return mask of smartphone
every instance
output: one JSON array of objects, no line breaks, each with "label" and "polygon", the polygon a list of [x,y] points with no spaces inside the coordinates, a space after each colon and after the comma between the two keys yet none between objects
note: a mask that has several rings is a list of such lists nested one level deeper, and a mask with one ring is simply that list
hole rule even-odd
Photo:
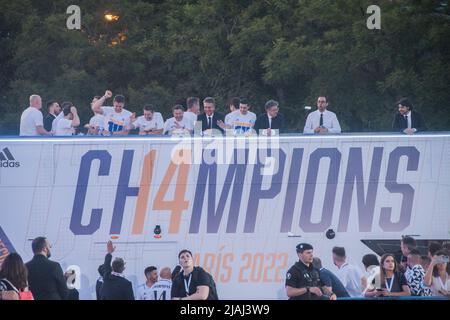
[{"label": "smartphone", "polygon": [[440,255],[442,256],[438,256],[436,260],[437,263],[449,263],[449,256]]}]

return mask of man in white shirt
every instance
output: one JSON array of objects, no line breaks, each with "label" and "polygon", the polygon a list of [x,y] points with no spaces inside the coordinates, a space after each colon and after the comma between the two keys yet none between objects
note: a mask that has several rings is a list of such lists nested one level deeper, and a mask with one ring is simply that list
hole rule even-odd
[{"label": "man in white shirt", "polygon": [[20,125],[20,136],[36,136],[43,135],[47,136],[52,134],[45,129],[43,123],[43,115],[40,110],[42,107],[42,100],[40,96],[34,94],[29,97],[30,106],[24,110],[21,116]]},{"label": "man in white shirt", "polygon": [[192,134],[193,130],[192,122],[188,120],[184,117],[184,111],[183,106],[179,105],[175,105],[172,109],[173,115],[174,117],[170,118],[165,122],[164,129],[164,134],[173,135],[183,135]]},{"label": "man in white shirt", "polygon": [[130,124],[130,120],[132,113],[124,108],[125,102],[125,97],[122,95],[115,95],[113,102],[113,107],[107,106],[102,107],[106,99],[112,97],[112,92],[108,90],[105,93],[105,95],[93,103],[92,107],[92,111],[96,114],[102,114],[105,118],[105,123],[104,128],[103,135],[128,135]]},{"label": "man in white shirt", "polygon": [[164,126],[164,121],[161,113],[154,111],[154,107],[150,104],[151,105],[145,105],[143,109],[143,116],[138,117],[134,122],[132,116],[131,129],[139,128],[139,135],[147,135],[162,134]]},{"label": "man in white shirt", "polygon": [[218,121],[219,126],[224,129],[232,129],[233,135],[248,135],[252,133],[252,130],[257,118],[253,112],[249,111],[250,107],[249,102],[245,99],[241,99],[239,107],[239,110],[233,111],[235,112],[230,113],[225,116],[225,123]]},{"label": "man in white shirt", "polygon": [[160,280],[154,284],[151,288],[151,292],[150,299],[153,300],[171,300],[171,289],[172,285],[171,276],[171,269],[168,267],[166,267],[160,270]]},{"label": "man in white shirt", "polygon": [[137,291],[137,300],[157,300],[153,298],[153,293],[152,288],[155,283],[157,283],[158,279],[158,275],[157,268],[154,266],[148,266],[144,271],[145,276],[146,278],[146,282],[138,286]]},{"label": "man in white shirt", "polygon": [[80,120],[77,111],[76,107],[70,102],[64,102],[62,105],[62,112],[64,117],[57,122],[56,126],[55,135],[58,136],[69,136],[73,135],[75,131],[74,129],[80,125]]},{"label": "man in white shirt", "polygon": [[327,110],[328,104],[327,98],[323,96],[319,96],[317,102],[317,110],[309,114],[305,124],[303,134],[337,134],[341,133],[341,128],[338,120],[336,114],[332,112]]},{"label": "man in white shirt", "polygon": [[197,121],[197,117],[199,113],[200,108],[199,103],[199,98],[195,97],[188,97],[186,101],[187,111],[183,113],[185,114],[182,116],[192,123],[192,128],[195,128],[195,124]]},{"label": "man in white shirt", "polygon": [[334,247],[332,250],[334,264],[338,267],[338,271],[335,274],[340,280],[351,297],[358,297],[362,295],[362,283],[364,276],[363,272],[357,267],[346,262],[346,257],[345,248],[341,247]]}]

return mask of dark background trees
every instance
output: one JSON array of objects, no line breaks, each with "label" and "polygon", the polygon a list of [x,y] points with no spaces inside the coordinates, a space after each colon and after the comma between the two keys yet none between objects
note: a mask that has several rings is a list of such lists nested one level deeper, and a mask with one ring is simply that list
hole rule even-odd
[{"label": "dark background trees", "polygon": [[[302,130],[305,118],[304,105],[314,106],[317,95],[324,94],[329,97],[331,110],[337,113],[344,131],[389,131],[395,109],[395,101],[402,96],[410,97],[418,111],[424,114],[431,130],[449,130],[450,124],[447,106],[450,100],[450,20],[449,1],[413,0],[408,1],[304,0],[199,0],[193,1],[171,0],[162,1],[124,0],[76,1],[24,0],[12,1],[0,0],[0,134],[16,134],[21,113],[28,103],[28,95],[39,93],[44,100],[72,101],[79,108],[83,124],[91,117],[89,103],[93,95],[101,95],[108,88],[127,97],[127,108],[138,113],[144,103],[154,103],[166,118],[173,103],[184,103],[187,96],[215,96],[220,110],[225,110],[225,101],[232,96],[248,97],[256,113],[262,112],[265,100],[279,99],[291,130]],[[67,7],[73,4],[80,5],[82,31],[66,29]],[[366,9],[371,3],[381,6],[381,30],[368,30]],[[106,12],[120,15],[119,21],[109,22],[103,18]]]}]

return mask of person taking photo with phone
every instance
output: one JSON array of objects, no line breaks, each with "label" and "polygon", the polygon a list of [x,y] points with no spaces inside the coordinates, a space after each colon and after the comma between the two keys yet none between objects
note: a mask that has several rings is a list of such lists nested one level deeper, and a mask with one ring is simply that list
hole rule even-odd
[{"label": "person taking photo with phone", "polygon": [[424,281],[426,285],[430,287],[432,292],[433,296],[450,296],[450,269],[449,258],[448,253],[444,250],[439,250],[434,255],[425,275]]}]

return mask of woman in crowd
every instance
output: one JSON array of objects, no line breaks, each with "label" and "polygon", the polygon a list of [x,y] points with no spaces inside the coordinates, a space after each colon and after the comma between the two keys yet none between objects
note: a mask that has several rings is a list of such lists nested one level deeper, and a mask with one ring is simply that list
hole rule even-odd
[{"label": "woman in crowd", "polygon": [[425,275],[424,281],[427,286],[431,287],[432,292],[433,296],[450,296],[450,265],[448,262],[448,252],[444,250],[439,250],[434,255]]},{"label": "woman in crowd", "polygon": [[5,259],[2,264],[0,272],[0,299],[7,300],[19,300],[22,296],[31,299],[31,292],[28,291],[28,287],[27,280],[28,274],[27,269],[22,259],[19,254],[15,253],[10,253]]},{"label": "woman in crowd", "polygon": [[405,277],[402,273],[398,271],[398,267],[397,263],[393,254],[386,253],[382,256],[380,262],[380,276],[381,288],[369,289],[365,294],[366,297],[376,297],[381,296],[386,297],[411,296],[410,290]]}]

